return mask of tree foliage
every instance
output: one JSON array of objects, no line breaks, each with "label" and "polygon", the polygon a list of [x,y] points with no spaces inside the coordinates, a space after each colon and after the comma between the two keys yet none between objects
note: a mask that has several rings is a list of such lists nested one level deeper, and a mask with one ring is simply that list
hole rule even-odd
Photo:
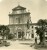
[{"label": "tree foliage", "polygon": [[47,20],[43,20],[41,19],[37,22],[38,26],[37,28],[36,26],[36,32],[40,37],[40,43],[44,41],[44,37],[45,37],[44,33],[46,29],[47,21]]},{"label": "tree foliage", "polygon": [[47,25],[47,20],[45,19],[46,20],[41,19],[36,23],[40,26]]},{"label": "tree foliage", "polygon": [[0,35],[3,36],[3,37],[8,35],[10,31],[11,30],[7,27],[9,26],[1,25],[0,28]]}]

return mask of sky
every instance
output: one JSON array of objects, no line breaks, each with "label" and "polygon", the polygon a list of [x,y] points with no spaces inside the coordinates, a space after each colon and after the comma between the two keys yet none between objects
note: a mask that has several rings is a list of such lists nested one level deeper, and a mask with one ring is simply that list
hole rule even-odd
[{"label": "sky", "polygon": [[8,25],[9,23],[9,15],[8,17],[9,11],[11,13],[13,8],[17,6],[19,4],[24,7],[27,8],[27,11],[28,9],[31,14],[29,15],[31,15],[31,19],[32,23],[36,23],[39,19],[47,19],[47,0],[0,0],[0,24],[3,25]]}]

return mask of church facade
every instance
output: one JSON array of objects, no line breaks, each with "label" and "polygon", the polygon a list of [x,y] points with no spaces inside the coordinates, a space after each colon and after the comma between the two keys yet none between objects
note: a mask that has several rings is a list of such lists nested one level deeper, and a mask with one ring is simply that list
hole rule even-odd
[{"label": "church facade", "polygon": [[34,34],[35,30],[34,31],[35,28],[32,23],[31,19],[30,12],[27,12],[25,7],[23,7],[19,5],[18,6],[12,9],[12,12],[13,13],[9,14],[9,25],[10,33],[15,34],[16,38],[19,39],[26,38],[24,39],[29,39],[34,38]]}]

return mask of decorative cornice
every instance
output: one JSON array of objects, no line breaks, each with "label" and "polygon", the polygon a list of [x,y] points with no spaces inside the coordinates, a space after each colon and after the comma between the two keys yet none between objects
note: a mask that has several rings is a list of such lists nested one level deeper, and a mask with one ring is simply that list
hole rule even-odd
[{"label": "decorative cornice", "polygon": [[24,13],[14,14],[12,14],[12,13],[8,15],[11,16],[19,15],[23,15],[26,14],[24,15],[28,14],[27,15],[31,13],[29,12]]}]

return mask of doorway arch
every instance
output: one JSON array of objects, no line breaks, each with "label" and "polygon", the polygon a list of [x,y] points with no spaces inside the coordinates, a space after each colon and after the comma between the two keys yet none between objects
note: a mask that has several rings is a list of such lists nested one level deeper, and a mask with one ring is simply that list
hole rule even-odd
[{"label": "doorway arch", "polygon": [[19,29],[18,27],[17,32],[17,38],[19,39],[23,39],[24,37],[24,32],[21,28]]}]

